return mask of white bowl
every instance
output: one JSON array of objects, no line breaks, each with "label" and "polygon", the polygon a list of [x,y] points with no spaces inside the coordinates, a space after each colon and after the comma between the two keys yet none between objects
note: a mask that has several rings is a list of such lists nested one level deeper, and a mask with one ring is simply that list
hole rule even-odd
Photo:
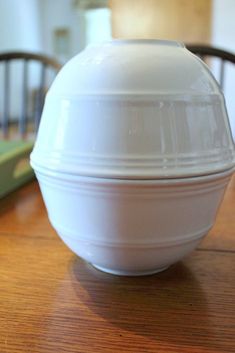
[{"label": "white bowl", "polygon": [[126,275],[138,275],[160,271],[181,258],[192,250],[212,226],[220,203],[234,166],[234,148],[223,96],[215,80],[205,65],[182,45],[174,42],[140,40],[128,41],[111,42],[87,49],[65,65],[55,80],[47,96],[37,139],[31,158],[31,163],[37,175],[52,225],[65,242],[74,252],[104,271]]},{"label": "white bowl", "polygon": [[212,227],[227,184],[231,176],[231,171],[204,177],[166,180],[121,180],[98,178],[78,177],[53,173],[46,173],[42,170],[36,172],[51,223],[65,243],[78,255],[98,268],[110,273],[122,275],[143,275],[158,272],[166,268],[192,251]]},{"label": "white bowl", "polygon": [[31,158],[34,166],[70,174],[99,177],[133,179],[152,179],[185,177],[210,174],[222,171],[234,167],[234,147],[223,96],[215,80],[204,63],[179,43],[154,40],[130,40],[122,41],[116,40],[97,46],[88,48],[68,62],[57,76],[47,96],[37,141]]}]

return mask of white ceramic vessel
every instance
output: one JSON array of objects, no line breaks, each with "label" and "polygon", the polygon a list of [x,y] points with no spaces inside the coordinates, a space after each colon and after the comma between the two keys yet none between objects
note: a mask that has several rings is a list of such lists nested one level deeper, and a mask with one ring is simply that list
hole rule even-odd
[{"label": "white ceramic vessel", "polygon": [[223,97],[216,82],[206,66],[179,43],[163,41],[134,40],[118,41],[88,48],[65,65],[55,80],[47,96],[37,140],[30,160],[38,178],[51,222],[65,243],[76,253],[97,267],[114,274],[139,275],[160,271],[181,258],[193,249],[213,225],[217,211],[234,166],[234,147]]},{"label": "white ceramic vessel", "polygon": [[221,201],[227,184],[231,175],[231,171],[205,177],[164,180],[125,180],[97,178],[50,174],[38,171],[37,175],[45,202],[47,206],[50,222],[67,245],[77,254],[95,266],[107,272],[124,275],[137,275],[148,274],[160,271],[178,260],[195,248],[200,241],[207,233],[214,223],[218,207]]}]

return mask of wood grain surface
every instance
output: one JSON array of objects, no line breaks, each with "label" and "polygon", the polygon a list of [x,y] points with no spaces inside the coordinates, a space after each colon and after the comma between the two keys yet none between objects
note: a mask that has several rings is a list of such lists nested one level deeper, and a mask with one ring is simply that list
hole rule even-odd
[{"label": "wood grain surface", "polygon": [[196,251],[185,259],[161,274],[138,278],[128,278],[117,277],[99,272],[74,255],[62,242],[49,224],[37,183],[33,182],[0,201],[0,353],[50,352],[63,353],[88,353],[123,352],[127,353],[164,352],[192,353],[207,352],[213,353],[224,352],[235,352],[235,191],[235,177],[228,188],[214,228]]},{"label": "wood grain surface", "polygon": [[109,4],[111,9],[112,37],[117,38],[156,38],[176,40],[188,43],[210,43],[211,35],[212,9],[212,0],[109,0]]}]

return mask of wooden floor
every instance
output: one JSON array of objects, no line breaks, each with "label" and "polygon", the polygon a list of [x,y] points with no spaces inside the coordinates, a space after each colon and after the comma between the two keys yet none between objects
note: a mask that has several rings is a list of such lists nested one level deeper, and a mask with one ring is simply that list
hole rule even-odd
[{"label": "wooden floor", "polygon": [[49,353],[79,353],[131,352],[136,353],[155,352],[202,353],[235,352],[235,177],[230,184],[213,229],[197,250],[184,260],[161,274],[139,278],[123,278],[105,274],[96,270],[71,253],[55,233],[49,223],[37,183],[32,183],[0,201],[0,353],[42,352]]}]

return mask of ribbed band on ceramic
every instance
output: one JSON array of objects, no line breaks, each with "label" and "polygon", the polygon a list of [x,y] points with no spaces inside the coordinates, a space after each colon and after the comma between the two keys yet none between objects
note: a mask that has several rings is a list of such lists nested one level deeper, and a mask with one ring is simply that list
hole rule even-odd
[{"label": "ribbed band on ceramic", "polygon": [[223,100],[219,95],[189,97],[176,95],[169,97],[160,96],[144,97],[105,97],[78,97],[77,99],[53,97],[47,100],[47,105],[44,111],[37,141],[31,157],[35,168],[42,168],[63,173],[91,176],[130,179],[130,178],[151,179],[167,177],[171,178],[210,174],[229,169],[235,165],[234,148]]}]

